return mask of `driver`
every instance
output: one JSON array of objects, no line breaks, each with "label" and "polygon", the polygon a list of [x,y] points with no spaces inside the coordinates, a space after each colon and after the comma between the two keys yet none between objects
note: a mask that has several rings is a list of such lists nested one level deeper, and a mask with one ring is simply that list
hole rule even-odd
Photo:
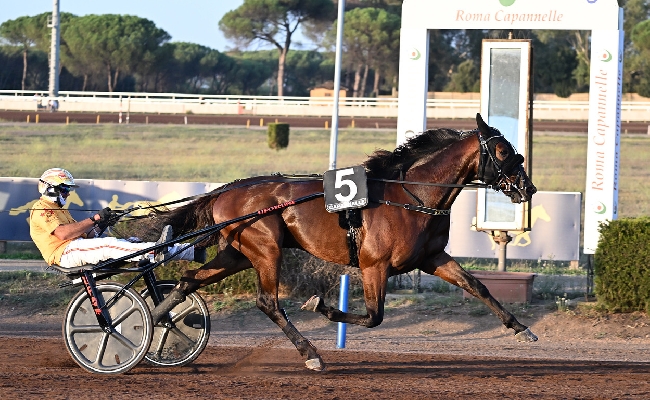
[{"label": "driver", "polygon": [[[107,207],[91,217],[80,221],[75,221],[67,209],[63,208],[70,193],[76,186],[73,177],[67,170],[60,168],[51,168],[44,172],[39,180],[38,187],[41,197],[33,206],[30,212],[30,235],[46,262],[51,266],[57,265],[65,272],[73,272],[88,264],[95,264],[108,259],[116,259],[173,239],[172,226],[164,226],[160,239],[156,243],[148,242],[138,242],[110,237],[96,237],[100,232],[117,221],[116,213]],[[153,258],[157,261],[166,261],[168,257],[187,245],[175,244],[166,248],[129,259],[127,261],[138,261],[145,258]],[[196,249],[191,246],[173,258],[205,263],[205,249]]]}]

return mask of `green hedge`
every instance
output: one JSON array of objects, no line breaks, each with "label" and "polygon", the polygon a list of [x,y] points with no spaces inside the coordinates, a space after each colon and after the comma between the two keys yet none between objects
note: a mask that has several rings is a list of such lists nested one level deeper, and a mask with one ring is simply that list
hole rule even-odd
[{"label": "green hedge", "polygon": [[601,237],[595,255],[595,290],[598,301],[611,311],[620,312],[645,311],[650,313],[650,217],[615,220],[600,226]]},{"label": "green hedge", "polygon": [[285,123],[268,123],[268,146],[272,149],[278,150],[283,149],[288,147],[289,141],[289,134],[290,128],[289,124]]}]

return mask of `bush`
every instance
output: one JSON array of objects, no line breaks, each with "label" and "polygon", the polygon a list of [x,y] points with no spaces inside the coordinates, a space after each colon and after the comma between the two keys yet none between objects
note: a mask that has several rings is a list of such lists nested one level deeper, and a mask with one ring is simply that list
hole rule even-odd
[{"label": "bush", "polygon": [[306,300],[313,295],[317,295],[330,302],[338,301],[340,281],[340,275],[349,274],[349,295],[358,295],[363,293],[363,289],[360,270],[349,266],[332,263],[321,260],[304,251],[293,249],[283,249],[283,261],[281,269],[280,286],[281,293],[290,298]]},{"label": "bush", "polygon": [[[220,281],[202,288],[203,291],[210,294],[221,294],[227,292],[233,295],[250,294],[255,294],[257,290],[257,275],[254,269],[247,269],[227,277]],[[167,264],[156,269],[157,279],[168,279],[178,281],[185,271],[192,269],[196,269],[200,264],[188,261],[172,261]],[[212,260],[217,254],[218,250],[218,246],[212,246],[207,249],[207,259]]]},{"label": "bush", "polygon": [[[332,263],[318,259],[304,251],[293,249],[283,249],[283,259],[280,277],[280,294],[289,298],[305,300],[315,294],[331,302],[338,301],[340,278],[341,274],[347,274],[351,277],[349,291],[350,295],[359,295],[363,293],[360,269]],[[256,296],[257,290],[257,272],[252,268],[237,273],[201,289],[207,294],[220,294],[227,293],[233,295],[251,294]],[[187,261],[172,261],[155,269],[158,280],[171,280],[178,281],[184,272],[189,269],[196,269],[198,264]],[[208,247],[208,261],[217,255],[217,246]],[[127,283],[132,277],[125,274],[117,276],[118,282]],[[141,280],[135,287],[139,289],[144,288],[144,284]]]},{"label": "bush", "polygon": [[268,123],[268,144],[269,148],[277,150],[283,149],[288,147],[289,141],[289,124],[285,123]]},{"label": "bush", "polygon": [[611,311],[620,312],[645,311],[650,313],[650,218],[633,218],[612,221],[607,224],[601,224],[600,229],[601,236],[595,255],[595,291],[599,302]]}]

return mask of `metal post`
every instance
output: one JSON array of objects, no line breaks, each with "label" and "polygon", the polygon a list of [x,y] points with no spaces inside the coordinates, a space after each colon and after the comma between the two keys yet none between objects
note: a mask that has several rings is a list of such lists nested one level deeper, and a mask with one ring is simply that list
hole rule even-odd
[{"label": "metal post", "polygon": [[[341,275],[340,290],[339,309],[344,312],[348,312],[348,295],[349,279],[349,275],[345,274],[346,275]],[[346,334],[346,323],[340,322],[338,324],[337,344],[337,348],[345,348]]]},{"label": "metal post", "polygon": [[345,6],[345,0],[339,0],[338,5],[337,35],[336,44],[335,69],[333,106],[331,130],[330,146],[329,169],[335,169],[336,167],[337,150],[339,109],[340,75],[341,77],[341,55],[343,30]]},{"label": "metal post", "polygon": [[51,25],[52,30],[51,41],[50,67],[49,74],[49,96],[51,99],[58,97],[59,87],[59,58],[60,34],[59,0],[53,0],[52,24]]},{"label": "metal post", "polygon": [[508,231],[497,231],[495,234],[493,231],[493,238],[495,242],[499,244],[498,270],[498,271],[502,272],[506,272],[506,249],[507,245],[512,239],[512,237],[508,235]]}]

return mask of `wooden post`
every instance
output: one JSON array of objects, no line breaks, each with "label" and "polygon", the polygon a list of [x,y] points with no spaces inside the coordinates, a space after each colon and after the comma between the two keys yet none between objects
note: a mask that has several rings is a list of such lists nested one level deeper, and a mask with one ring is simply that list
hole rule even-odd
[{"label": "wooden post", "polygon": [[69,125],[69,116],[66,116],[66,125]]},{"label": "wooden post", "polygon": [[96,118],[96,124],[99,124],[100,122],[100,115],[98,114]]},{"label": "wooden post", "polygon": [[35,121],[35,123],[39,123],[39,114],[36,114]]},{"label": "wooden post", "polygon": [[27,115],[26,122],[29,123],[30,121],[30,115]]},{"label": "wooden post", "polygon": [[246,124],[246,128],[249,129],[250,127],[250,119],[248,119]]},{"label": "wooden post", "polygon": [[263,118],[260,118],[260,127],[264,126],[263,122]]}]

